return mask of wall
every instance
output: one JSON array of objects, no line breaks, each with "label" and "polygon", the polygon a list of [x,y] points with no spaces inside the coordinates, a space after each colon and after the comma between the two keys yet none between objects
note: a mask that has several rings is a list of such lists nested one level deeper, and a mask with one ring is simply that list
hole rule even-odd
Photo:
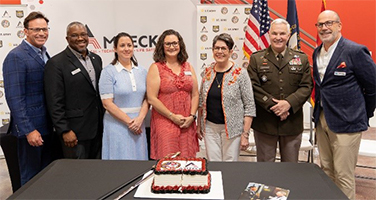
[{"label": "wall", "polygon": [[[364,45],[371,51],[374,62],[376,62],[376,0],[326,0],[326,9],[336,11],[340,16],[343,27],[342,32],[343,37]],[[321,0],[296,0],[296,2],[300,28],[307,32],[316,39],[317,30],[314,24],[317,22],[317,17],[321,10]],[[284,17],[287,15],[287,0],[268,0],[268,6]],[[313,49],[307,47],[306,45],[302,44],[302,50],[309,56],[313,54]],[[374,112],[375,117],[370,119],[370,123],[371,127],[376,127],[376,111]],[[315,42],[301,34],[302,38],[307,40],[311,44],[315,46]],[[216,0],[216,4],[228,4],[227,0]],[[271,18],[277,18],[277,16],[271,13]],[[253,0],[244,0],[252,4]]]},{"label": "wall", "polygon": [[[343,36],[358,43],[365,45],[372,53],[373,60],[376,61],[376,10],[376,0],[358,0],[354,1],[344,0],[326,0],[327,5],[327,9],[336,11],[340,15],[343,27],[342,32]],[[321,0],[296,0],[300,28],[304,30],[316,38],[317,30],[314,24],[317,22],[317,17],[321,10]],[[275,10],[283,16],[286,16],[287,12],[287,0],[269,0],[269,6]],[[314,50],[306,48],[304,50],[310,56]],[[301,37],[307,40],[307,37],[303,36]],[[312,40],[311,44],[314,44]]]},{"label": "wall", "polygon": [[[66,26],[73,21],[79,21],[85,24],[90,29],[88,49],[100,55],[103,60],[103,68],[110,63],[114,56],[112,38],[120,32],[126,32],[133,36],[135,43],[135,55],[138,59],[139,65],[147,69],[154,62],[152,58],[157,38],[165,29],[174,29],[180,32],[185,42],[188,54],[190,55],[189,62],[196,64],[195,48],[196,44],[196,1],[192,0],[159,0],[157,1],[149,0],[41,0],[22,0],[21,3],[25,8],[24,16],[33,11],[40,11],[44,13],[50,21],[49,25],[50,29],[49,34],[49,38],[46,44],[47,49],[50,55],[55,55],[67,47],[66,34]],[[23,19],[17,17],[14,9],[10,9],[13,5],[0,5],[0,21],[12,19],[10,26],[5,27],[0,24],[0,50],[4,50],[3,45],[12,48],[7,48],[8,51],[0,51],[0,127],[4,124],[9,123],[9,112],[5,100],[2,75],[2,66],[3,60],[10,49],[15,47],[22,41],[22,37],[17,38],[17,33],[23,30],[22,23],[21,26],[17,26],[18,22],[24,22]],[[15,36],[17,40],[10,40],[11,36]],[[7,33],[5,37],[3,33]]]},{"label": "wall", "polygon": [[[342,32],[344,37],[366,46],[372,53],[373,59],[376,63],[376,0],[326,0],[327,9],[336,11],[340,15],[343,26]],[[321,10],[321,0],[296,0],[300,28],[307,32],[315,38],[317,34],[316,27],[313,25],[317,22],[317,17]],[[281,14],[284,17],[286,17],[287,11],[287,0],[268,0],[269,7]],[[303,51],[310,55],[312,54],[313,50],[303,46]],[[228,4],[228,0],[216,0],[215,4]],[[241,0],[252,4],[254,0]],[[271,14],[271,17],[276,18],[276,15]],[[313,44],[315,43],[309,39],[310,43]],[[307,39],[304,35],[303,38]]]},{"label": "wall", "polygon": [[[20,2],[28,7],[29,11],[40,10],[46,14],[51,20],[50,27],[51,25],[50,37],[47,43],[48,49],[52,56],[66,47],[65,34],[66,25],[73,20],[81,21],[89,26],[95,37],[102,47],[97,49],[92,45],[88,46],[90,50],[97,51],[102,57],[106,66],[113,58],[112,43],[104,49],[104,38],[110,39],[116,34],[121,31],[126,31],[140,39],[142,36],[151,37],[158,35],[164,30],[168,28],[174,28],[180,31],[185,40],[191,63],[196,63],[196,53],[195,49],[197,44],[196,11],[197,0],[82,0],[23,0]],[[327,0],[327,9],[331,9],[337,11],[341,17],[343,25],[343,33],[344,37],[365,45],[373,52],[373,58],[376,62],[376,32],[375,11],[376,5],[375,0],[359,0],[355,1],[343,0]],[[296,0],[299,19],[300,27],[316,38],[316,29],[314,25],[321,8],[321,0]],[[139,49],[136,55],[141,65],[147,68],[152,62],[152,54],[153,48],[145,47]],[[287,0],[269,0],[269,6],[284,16],[286,16],[287,10]],[[376,117],[371,119],[371,126],[376,127]],[[308,55],[312,55],[312,50],[307,49],[303,49]],[[200,72],[200,66],[196,66],[196,72]],[[0,0],[0,4],[8,1]],[[0,17],[4,13],[0,11]],[[254,0],[248,0],[252,3]],[[3,31],[2,26],[0,32]]]}]

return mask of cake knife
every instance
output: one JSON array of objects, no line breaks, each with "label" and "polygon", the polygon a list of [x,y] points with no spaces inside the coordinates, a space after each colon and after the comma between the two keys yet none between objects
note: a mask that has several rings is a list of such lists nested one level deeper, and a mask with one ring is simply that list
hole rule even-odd
[{"label": "cake knife", "polygon": [[[132,186],[121,194],[116,198],[113,200],[119,200],[123,197],[125,196],[136,188],[150,178],[154,176],[154,173],[153,172],[149,172],[151,173],[147,175],[147,176],[143,178],[134,185]],[[167,156],[164,157],[166,158],[173,158],[177,157],[180,153],[181,152],[177,152],[175,153],[171,156],[167,155]],[[152,170],[154,167],[153,165]]]}]

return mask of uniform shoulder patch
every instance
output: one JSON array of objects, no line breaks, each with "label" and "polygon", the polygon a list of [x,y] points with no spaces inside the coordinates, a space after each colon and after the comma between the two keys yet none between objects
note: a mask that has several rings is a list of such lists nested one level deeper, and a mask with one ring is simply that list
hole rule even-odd
[{"label": "uniform shoulder patch", "polygon": [[259,50],[251,54],[254,55],[262,53],[266,53],[264,52],[268,49],[261,49],[263,50]]},{"label": "uniform shoulder patch", "polygon": [[303,51],[295,49],[289,49],[292,51],[296,53],[305,54]]}]

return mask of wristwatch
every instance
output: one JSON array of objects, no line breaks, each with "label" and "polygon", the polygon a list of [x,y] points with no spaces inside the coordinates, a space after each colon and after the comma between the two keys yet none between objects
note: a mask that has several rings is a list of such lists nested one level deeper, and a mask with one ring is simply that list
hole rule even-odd
[{"label": "wristwatch", "polygon": [[197,116],[193,114],[190,114],[190,117],[191,115],[194,119],[195,121],[197,118]]}]

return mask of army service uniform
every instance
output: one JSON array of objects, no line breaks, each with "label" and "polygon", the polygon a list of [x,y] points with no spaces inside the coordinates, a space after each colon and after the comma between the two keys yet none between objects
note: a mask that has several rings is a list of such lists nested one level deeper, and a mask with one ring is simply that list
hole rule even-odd
[{"label": "army service uniform", "polygon": [[[256,105],[256,116],[253,120],[252,126],[253,130],[272,136],[289,136],[298,135],[303,132],[303,114],[302,109],[303,105],[310,96],[313,85],[311,76],[310,67],[307,56],[302,52],[294,50],[290,48],[286,48],[285,52],[282,59],[281,64],[279,64],[274,53],[270,46],[269,48],[253,53],[250,59],[250,63],[248,67],[248,72],[252,82]],[[286,120],[281,121],[279,116],[275,115],[270,109],[275,103],[272,98],[288,101],[291,106],[289,111],[289,115]]]}]

